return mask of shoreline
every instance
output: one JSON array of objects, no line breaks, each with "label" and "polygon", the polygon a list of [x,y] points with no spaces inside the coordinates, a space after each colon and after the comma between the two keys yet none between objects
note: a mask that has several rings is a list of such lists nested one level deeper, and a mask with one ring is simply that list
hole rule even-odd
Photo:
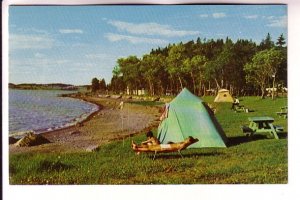
[{"label": "shoreline", "polygon": [[[127,99],[118,99],[99,97],[80,96],[72,94],[74,95],[68,95],[67,97],[79,99],[96,105],[98,106],[98,110],[93,112],[87,117],[79,123],[59,129],[39,133],[52,143],[28,147],[15,147],[13,144],[9,145],[9,153],[34,152],[79,152],[86,151],[92,147],[97,147],[115,140],[125,139],[142,132],[150,128],[156,127],[158,126],[159,110],[157,107],[152,107],[130,104]],[[125,106],[123,110],[117,108],[122,100]]]},{"label": "shoreline", "polygon": [[[43,134],[41,135],[48,133],[50,133],[54,131],[57,131],[73,127],[73,126],[77,126],[78,124],[87,122],[89,120],[99,113],[102,108],[103,110],[103,106],[102,105],[97,103],[98,102],[91,102],[81,98],[82,97],[75,97],[67,96],[63,96],[67,98],[72,98],[80,100],[93,104],[97,106],[97,110],[92,112],[87,115],[88,116],[84,118],[80,121],[76,121],[75,124],[74,124],[67,126],[56,129],[51,130],[47,131],[44,131],[37,134]],[[74,121],[76,119],[75,117]]]},{"label": "shoreline", "polygon": [[[70,127],[75,126],[78,124],[83,123],[89,120],[100,111],[103,107],[102,105],[96,102],[92,102],[87,100],[84,98],[76,96],[76,93],[70,93],[72,94],[64,94],[61,96],[60,97],[77,99],[88,103],[93,104],[97,106],[97,110],[93,111],[89,113],[84,113],[77,117],[76,117],[71,121],[66,123],[61,126],[56,128],[52,128],[52,127],[42,129],[35,131],[33,130],[17,131],[11,134],[9,132],[8,136],[17,139],[19,139],[25,136],[25,134],[32,131],[36,134],[44,134],[50,132],[57,131],[69,128]],[[82,115],[88,115],[82,118],[81,117]]]}]

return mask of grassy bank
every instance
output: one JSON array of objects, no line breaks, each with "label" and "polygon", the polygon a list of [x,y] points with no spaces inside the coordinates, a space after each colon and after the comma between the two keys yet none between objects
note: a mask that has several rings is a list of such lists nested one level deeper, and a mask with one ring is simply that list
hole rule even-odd
[{"label": "grassy bank", "polygon": [[[282,133],[279,140],[273,139],[268,139],[263,136],[257,136],[251,140],[243,135],[240,126],[244,124],[249,124],[247,118],[251,116],[267,116],[274,117],[275,121],[274,124],[283,126],[287,132],[287,119],[279,118],[276,114],[282,106],[286,106],[287,102],[287,98],[279,98],[274,101],[267,99],[262,100],[257,97],[248,97],[242,98],[241,104],[255,112],[247,113],[236,113],[230,110],[231,104],[213,104],[213,97],[205,97],[205,101],[212,104],[216,109],[216,116],[223,128],[229,140],[228,148],[214,148],[188,149],[183,152],[184,158],[182,158],[177,153],[159,154],[153,162],[152,158],[153,154],[142,154],[138,156],[130,149],[131,140],[140,141],[145,139],[145,135],[140,135],[129,138],[123,141],[116,141],[101,147],[98,152],[88,153],[47,153],[43,154],[31,153],[25,153],[11,154],[9,163],[11,184],[197,184],[226,183],[287,183],[288,179],[287,142],[287,133]],[[144,106],[152,106],[147,104]]]}]

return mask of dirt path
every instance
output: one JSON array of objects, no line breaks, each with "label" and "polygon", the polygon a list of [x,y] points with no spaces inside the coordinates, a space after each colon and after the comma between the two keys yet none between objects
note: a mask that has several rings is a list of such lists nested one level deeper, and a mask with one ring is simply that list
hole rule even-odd
[{"label": "dirt path", "polygon": [[93,114],[87,121],[83,122],[82,126],[76,126],[70,127],[60,130],[53,131],[41,134],[52,142],[51,143],[32,147],[16,147],[12,145],[9,146],[10,153],[25,152],[72,152],[85,151],[90,148],[98,146],[109,142],[113,140],[121,140],[127,137],[144,131],[150,127],[158,127],[159,110],[156,107],[142,106],[125,102],[123,109],[117,108],[122,100],[118,99],[104,98],[94,98],[90,97],[84,99],[102,106],[101,110]]}]

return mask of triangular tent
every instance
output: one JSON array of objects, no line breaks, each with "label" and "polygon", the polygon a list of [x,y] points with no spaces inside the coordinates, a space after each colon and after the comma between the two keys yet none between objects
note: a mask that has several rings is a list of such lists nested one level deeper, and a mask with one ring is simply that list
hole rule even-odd
[{"label": "triangular tent", "polygon": [[189,136],[199,139],[200,140],[189,147],[190,148],[213,147],[226,147],[226,143],[227,139],[224,132],[211,111],[210,111],[208,106],[198,97],[194,95],[188,90],[184,88],[177,97],[172,100],[166,107],[167,107],[166,111],[163,116],[163,120],[160,125],[158,129],[158,138],[163,145],[169,142],[181,142]]},{"label": "triangular tent", "polygon": [[215,97],[214,102],[229,102],[233,103],[234,101],[234,100],[230,94],[228,90],[224,89],[220,89],[218,92],[217,96]]}]

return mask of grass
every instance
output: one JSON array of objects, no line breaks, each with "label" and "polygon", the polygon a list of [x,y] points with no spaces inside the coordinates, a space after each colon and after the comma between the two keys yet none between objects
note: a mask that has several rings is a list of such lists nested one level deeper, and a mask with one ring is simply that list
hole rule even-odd
[{"label": "grass", "polygon": [[152,160],[153,154],[142,154],[138,156],[130,149],[131,139],[139,142],[145,139],[145,135],[139,135],[126,139],[123,146],[123,141],[116,141],[101,147],[98,152],[88,153],[47,153],[43,154],[31,153],[10,154],[9,170],[10,184],[224,184],[237,184],[241,183],[246,184],[284,184],[288,182],[287,135],[287,133],[280,134],[280,140],[268,139],[264,136],[258,136],[250,140],[242,134],[240,127],[243,124],[248,124],[248,116],[267,116],[274,117],[276,125],[282,125],[287,131],[287,119],[280,118],[276,116],[276,112],[280,111],[280,107],[286,106],[287,102],[287,98],[278,98],[273,101],[269,99],[262,100],[257,97],[246,97],[242,99],[241,103],[255,112],[247,113],[236,113],[230,110],[231,104],[213,104],[213,97],[205,97],[204,100],[214,105],[217,110],[216,116],[223,128],[229,140],[229,144],[228,148],[214,148],[188,149],[183,152],[184,158],[181,158],[178,153],[158,154],[155,160]]}]

